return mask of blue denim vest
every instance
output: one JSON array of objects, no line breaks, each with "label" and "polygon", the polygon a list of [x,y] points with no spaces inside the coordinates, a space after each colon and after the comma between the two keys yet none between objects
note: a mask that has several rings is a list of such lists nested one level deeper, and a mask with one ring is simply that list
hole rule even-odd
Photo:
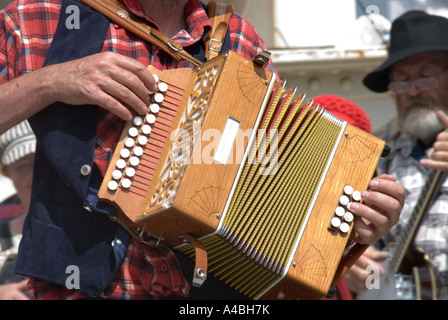
[{"label": "blue denim vest", "polygon": [[[121,226],[111,220],[108,216],[117,214],[112,206],[98,201],[97,194],[102,178],[94,168],[93,157],[96,139],[97,114],[98,106],[73,106],[56,102],[29,119],[38,142],[36,152],[32,194],[30,210],[25,223],[16,266],[17,273],[49,281],[63,286],[70,283],[74,265],[79,270],[80,290],[92,296],[98,296],[111,281],[125,255],[131,237]],[[108,19],[76,0],[63,0],[59,22],[56,32],[45,61],[45,65],[60,63],[100,52],[110,24]],[[65,9],[71,5],[76,5],[80,11],[80,29],[68,29],[64,22],[73,12]],[[195,46],[193,51],[196,59],[204,61],[203,43]],[[230,49],[230,40],[227,35],[223,51]]]}]

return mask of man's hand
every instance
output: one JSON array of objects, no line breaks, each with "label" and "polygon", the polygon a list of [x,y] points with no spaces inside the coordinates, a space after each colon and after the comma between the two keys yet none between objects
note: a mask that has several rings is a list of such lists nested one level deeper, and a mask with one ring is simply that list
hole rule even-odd
[{"label": "man's hand", "polygon": [[1,300],[29,300],[29,298],[25,293],[27,290],[27,285],[28,279],[27,279],[20,282],[14,283],[10,283],[2,285],[0,285],[0,294]]},{"label": "man's hand", "polygon": [[[447,171],[448,169],[448,130],[442,131],[444,132],[439,133],[433,145],[432,151],[428,159],[421,159],[420,163],[424,166],[431,169]],[[439,120],[446,129],[448,129],[448,117],[443,111],[438,111],[437,114]]]},{"label": "man's hand", "polygon": [[130,120],[132,116],[131,110],[139,114],[144,114],[150,101],[148,92],[157,90],[154,78],[145,65],[134,59],[111,52],[105,52],[44,68],[50,80],[53,84],[52,100],[75,105],[94,104],[106,109],[125,120]]},{"label": "man's hand", "polygon": [[384,261],[387,258],[388,254],[387,252],[377,250],[370,246],[364,253],[347,272],[344,277],[347,285],[351,292],[358,294],[365,292],[367,290],[366,283],[367,278],[372,274],[366,270],[370,266],[374,266],[378,268],[380,276],[384,276],[385,270],[380,263]]},{"label": "man's hand", "polygon": [[370,183],[370,189],[366,191],[362,192],[362,203],[349,203],[349,210],[358,217],[355,222],[352,234],[352,239],[357,242],[367,244],[373,244],[382,237],[398,222],[401,211],[404,205],[405,194],[405,190],[403,186],[397,182],[395,178],[390,175],[384,174],[374,178]]}]

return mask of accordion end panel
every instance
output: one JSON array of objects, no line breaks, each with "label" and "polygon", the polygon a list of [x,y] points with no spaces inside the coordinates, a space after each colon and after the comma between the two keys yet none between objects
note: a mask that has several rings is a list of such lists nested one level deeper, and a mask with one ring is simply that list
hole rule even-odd
[{"label": "accordion end panel", "polygon": [[385,142],[347,123],[342,137],[313,208],[290,264],[286,277],[263,295],[258,298],[263,299],[320,299],[326,296],[333,282],[336,271],[341,267],[340,262],[347,248],[348,240],[354,224],[354,218],[347,207],[347,203],[361,201],[360,192],[368,189],[369,182],[375,175],[378,160],[384,150]]},{"label": "accordion end panel", "polygon": [[[145,197],[149,186],[154,178],[157,160],[165,156],[167,152],[164,148],[165,143],[169,140],[169,131],[166,129],[172,126],[176,127],[180,121],[180,116],[178,111],[182,104],[183,95],[192,76],[192,70],[188,68],[182,69],[176,69],[175,73],[171,71],[160,71],[149,66],[148,69],[154,74],[157,79],[161,79],[158,92],[152,94],[152,100],[145,115],[135,115],[133,120],[126,122],[123,130],[115,149],[98,194],[99,200],[111,203],[118,211],[117,221],[124,225],[135,237],[135,230],[131,227],[142,213],[141,208],[146,206]],[[170,83],[169,87],[165,83]]]},{"label": "accordion end panel", "polygon": [[[136,222],[143,225],[148,233],[161,237],[167,246],[177,246],[183,244],[182,235],[186,234],[199,238],[216,231],[249,142],[254,134],[256,126],[262,114],[264,101],[269,94],[275,77],[272,73],[232,52],[206,63],[194,71],[195,77],[186,90],[188,98],[182,102],[186,104],[179,128],[179,134],[172,132],[172,143],[169,149],[167,160],[160,176],[159,182],[154,189],[149,189],[146,200],[149,205],[142,209],[143,215],[138,218]],[[176,154],[180,151],[185,152],[186,158],[180,157],[180,161],[176,163]],[[178,180],[171,179],[178,173]],[[186,144],[190,147],[181,150]]]}]

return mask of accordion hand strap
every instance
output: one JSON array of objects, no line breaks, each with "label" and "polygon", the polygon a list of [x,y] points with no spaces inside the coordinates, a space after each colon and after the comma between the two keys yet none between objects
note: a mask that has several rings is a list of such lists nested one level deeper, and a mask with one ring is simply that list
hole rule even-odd
[{"label": "accordion hand strap", "polygon": [[196,287],[201,287],[204,281],[206,280],[207,276],[208,257],[206,248],[201,241],[196,238],[192,236],[187,234],[183,234],[182,236],[185,242],[189,242],[192,243],[195,249],[195,265],[192,284]]},{"label": "accordion hand strap", "polygon": [[[148,42],[157,46],[169,54],[177,60],[181,61],[185,60],[190,62],[197,66],[203,64],[186,52],[178,42],[171,40],[162,33],[155,29],[150,27],[146,22],[129,11],[125,5],[118,0],[81,0],[87,5],[101,13],[115,23],[130,31]],[[208,9],[208,15],[212,23],[212,30],[208,39],[208,45],[205,49],[205,56],[206,60],[210,60],[219,54],[226,35],[230,19],[234,10],[234,6],[212,1],[209,2]]]},{"label": "accordion hand strap", "polygon": [[222,3],[214,1],[209,1],[208,6],[208,15],[212,23],[212,30],[208,38],[208,46],[205,47],[206,55],[205,53],[206,61],[212,59],[218,55],[221,51],[222,46],[224,42],[228,27],[232,14],[234,10],[234,6],[229,4]]},{"label": "accordion hand strap", "polygon": [[88,5],[108,18],[113,22],[132,32],[146,41],[159,47],[176,59],[181,61],[184,60],[191,62],[196,66],[203,64],[186,52],[179,43],[171,40],[166,36],[148,25],[144,20],[129,12],[125,5],[117,0],[81,0],[87,5]]}]

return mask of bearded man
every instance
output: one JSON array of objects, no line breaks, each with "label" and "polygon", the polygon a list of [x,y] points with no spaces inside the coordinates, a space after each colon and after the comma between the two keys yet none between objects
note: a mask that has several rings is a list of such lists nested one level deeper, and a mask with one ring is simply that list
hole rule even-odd
[{"label": "bearded man", "polygon": [[[447,32],[448,22],[446,18],[419,11],[409,11],[394,21],[391,31],[391,39],[388,59],[379,67],[364,78],[364,84],[373,91],[378,92],[390,91],[396,102],[397,117],[377,130],[375,134],[386,141],[392,150],[388,158],[381,160],[379,168],[381,173],[386,172],[394,176],[405,187],[407,195],[404,208],[399,222],[378,245],[382,246],[392,241],[407,240],[411,243],[410,247],[414,254],[408,254],[401,264],[401,275],[397,279],[408,279],[408,287],[420,288],[421,298],[448,299],[448,182],[442,181],[440,188],[434,192],[434,196],[419,225],[414,239],[410,227],[423,207],[419,197],[428,191],[428,183],[432,182],[434,170],[448,171],[448,116],[448,37]],[[393,270],[386,270],[377,264],[388,256],[384,253],[370,248],[345,277],[352,292],[359,293],[366,291],[366,276],[371,273],[365,271],[368,266],[377,266],[382,273],[393,273]],[[409,270],[413,270],[422,277],[426,277],[430,274],[416,271],[423,271],[422,265],[431,272],[431,278],[426,279],[431,285],[422,285],[423,278],[415,278]],[[394,298],[399,299],[406,295],[410,299],[418,298],[412,289],[409,295],[397,291]],[[385,291],[378,299],[387,298]],[[403,237],[403,233],[408,233],[409,237]],[[389,259],[394,254],[390,250]],[[417,255],[415,250],[420,250]]]}]

